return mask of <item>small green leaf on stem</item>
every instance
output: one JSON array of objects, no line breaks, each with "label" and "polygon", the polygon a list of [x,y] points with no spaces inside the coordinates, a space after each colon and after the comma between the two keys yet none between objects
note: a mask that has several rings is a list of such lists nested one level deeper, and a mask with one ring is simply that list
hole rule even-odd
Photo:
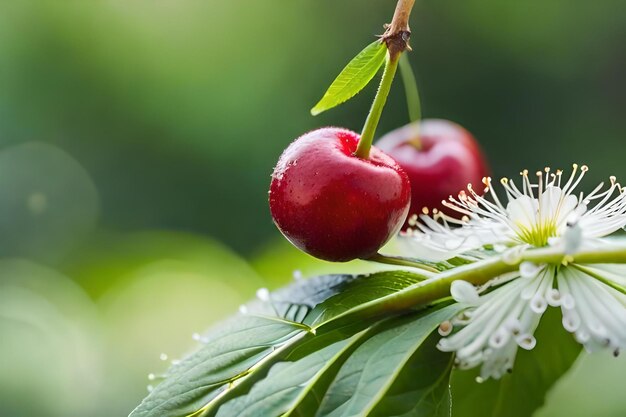
[{"label": "small green leaf on stem", "polygon": [[358,93],[370,82],[384,62],[387,50],[386,45],[377,40],[369,45],[350,61],[333,82],[319,102],[311,110],[311,114],[315,116],[340,104],[350,99]]}]

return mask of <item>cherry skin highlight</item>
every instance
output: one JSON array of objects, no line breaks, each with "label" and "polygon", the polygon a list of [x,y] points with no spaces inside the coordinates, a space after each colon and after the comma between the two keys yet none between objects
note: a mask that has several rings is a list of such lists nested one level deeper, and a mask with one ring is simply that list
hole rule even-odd
[{"label": "cherry skin highlight", "polygon": [[[487,161],[473,136],[461,126],[450,121],[437,119],[428,119],[401,127],[387,134],[377,142],[376,146],[395,159],[408,175],[411,183],[412,200],[408,218],[404,228],[409,228],[408,222],[413,215],[418,215],[427,209],[432,213],[433,208],[456,217],[460,216],[456,212],[446,209],[442,204],[442,200],[448,200],[449,196],[455,197],[471,183],[473,189],[481,195],[485,187],[482,181],[489,173]],[[420,144],[413,142],[417,136]]]},{"label": "cherry skin highlight", "polygon": [[273,172],[269,195],[270,210],[276,226],[290,242],[303,251],[323,260],[342,262],[372,256],[393,236],[398,232],[406,218],[410,204],[410,183],[406,174],[393,159],[375,147],[371,147],[369,159],[362,159],[354,155],[360,137],[357,133],[344,129],[327,127],[312,131],[296,139],[282,154]]}]

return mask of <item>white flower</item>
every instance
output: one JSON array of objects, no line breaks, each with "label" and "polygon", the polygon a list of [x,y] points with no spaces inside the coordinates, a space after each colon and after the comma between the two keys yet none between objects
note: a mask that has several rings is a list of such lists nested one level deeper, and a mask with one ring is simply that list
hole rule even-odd
[{"label": "white flower", "polygon": [[588,170],[586,166],[579,167],[574,163],[572,173],[565,182],[561,169],[552,174],[549,168],[537,172],[538,182],[531,183],[526,169],[521,174],[522,180],[521,189],[510,179],[504,178],[500,181],[506,193],[506,206],[492,188],[491,178],[484,178],[485,192],[491,199],[476,193],[469,184],[467,192],[461,191],[458,196],[442,202],[448,209],[458,212],[462,217],[461,221],[436,210],[429,217],[428,210],[410,222],[414,226],[401,236],[401,241],[413,257],[437,261],[446,259],[460,253],[490,245],[497,251],[516,246],[533,247],[562,245],[569,254],[579,249],[581,242],[593,243],[594,239],[613,233],[626,225],[626,194],[614,177],[610,177],[610,186],[603,192],[604,184],[600,184],[588,195],[574,193],[576,188]]},{"label": "white flower", "polygon": [[[479,380],[499,378],[512,368],[519,347],[530,350],[536,345],[534,333],[544,312],[550,307],[561,307],[563,326],[589,351],[609,349],[616,355],[626,347],[626,265],[592,265],[570,264],[538,265],[522,261],[518,271],[497,277],[479,289],[464,281],[452,282],[451,296],[466,308],[458,317],[441,325],[439,332],[444,337],[438,345],[441,350],[455,353],[457,366],[462,369],[481,366]],[[523,251],[530,247],[556,246],[567,256],[589,246],[602,244],[601,238],[626,226],[626,194],[613,176],[607,189],[601,184],[588,195],[574,193],[588,168],[575,166],[566,182],[560,170],[552,174],[548,168],[537,173],[538,181],[534,184],[530,182],[527,171],[523,171],[521,190],[509,179],[501,180],[507,199],[505,206],[494,191],[488,177],[484,181],[490,199],[477,194],[470,186],[456,198],[450,197],[444,206],[463,214],[461,221],[435,210],[432,217],[424,213],[404,237],[414,256],[435,260],[448,259],[462,253],[487,247],[503,252],[502,259],[517,263]]]},{"label": "white flower", "polygon": [[[521,264],[527,275],[519,274],[508,283],[482,296],[478,296],[478,289],[464,281],[453,281],[451,293],[456,301],[469,307],[449,323],[443,323],[439,330],[443,337],[438,346],[441,351],[456,352],[456,365],[463,370],[482,365],[479,380],[491,378],[497,379],[512,369],[518,347],[529,350],[535,346],[536,341],[533,335],[543,314],[549,306],[560,307],[563,317],[562,322],[565,329],[590,352],[608,348],[616,357],[626,345],[626,265],[577,265],[532,267]],[[453,328],[461,329],[453,333]]]},{"label": "white flower", "polygon": [[[561,308],[563,316],[563,325],[566,330],[574,334],[577,341],[585,346],[587,351],[591,352],[603,349],[611,349],[616,357],[626,346],[626,295],[623,291],[626,286],[626,268],[622,265],[598,265],[588,266],[575,264],[571,267],[562,268],[557,277],[558,285],[561,296]],[[608,281],[609,285],[596,278]],[[621,288],[621,293],[617,288]]]},{"label": "white flower", "polygon": [[[552,287],[555,267],[546,267],[533,276],[516,279],[480,297],[476,294],[477,301],[467,304],[468,308],[452,321],[453,327],[462,327],[459,331],[441,340],[438,346],[441,351],[456,352],[456,365],[461,369],[468,369],[481,365],[480,379],[499,378],[512,369],[518,347],[530,350],[535,346],[536,341],[533,335],[548,304],[557,305],[558,294]],[[460,299],[455,296],[456,287],[468,285],[463,281],[454,281],[452,287],[452,294],[456,301],[463,303],[469,296]],[[445,323],[443,327],[448,328],[449,324]]]}]

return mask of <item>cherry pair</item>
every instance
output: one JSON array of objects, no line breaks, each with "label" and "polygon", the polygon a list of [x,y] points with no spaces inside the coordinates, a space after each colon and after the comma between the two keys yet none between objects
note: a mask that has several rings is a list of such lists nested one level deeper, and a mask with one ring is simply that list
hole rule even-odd
[{"label": "cherry pair", "polygon": [[373,256],[402,226],[409,227],[407,218],[425,209],[442,209],[441,201],[457,194],[470,183],[477,189],[481,188],[482,178],[488,174],[487,164],[478,145],[470,133],[458,125],[444,120],[425,120],[399,128],[382,137],[371,150],[368,159],[360,159],[355,153],[360,137],[356,132],[338,128],[323,128],[312,131],[295,140],[282,154],[272,176],[269,197],[270,208],[274,221],[283,234],[298,248],[316,257],[331,261],[345,261]]}]

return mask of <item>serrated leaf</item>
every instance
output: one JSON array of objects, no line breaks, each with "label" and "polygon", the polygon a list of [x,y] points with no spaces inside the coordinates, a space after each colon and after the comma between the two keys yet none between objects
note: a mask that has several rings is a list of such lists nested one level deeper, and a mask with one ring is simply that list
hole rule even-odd
[{"label": "serrated leaf", "polygon": [[227,321],[206,336],[205,345],[199,350],[171,368],[167,373],[165,378],[135,410],[131,413],[131,417],[148,417],[183,416],[195,412],[220,393],[228,384],[244,374],[250,368],[275,351],[275,346],[292,339],[298,335],[306,332],[303,328],[295,323],[269,318],[250,316],[240,316]]},{"label": "serrated leaf", "polygon": [[298,322],[302,322],[312,309],[326,300],[335,295],[342,292],[351,282],[360,279],[360,276],[344,274],[335,274],[333,275],[324,275],[312,277],[305,280],[297,280],[293,282],[288,286],[280,289],[271,293],[271,302],[263,302],[259,300],[254,300],[246,305],[248,311],[252,314],[271,316],[277,316],[284,319]]},{"label": "serrated leaf", "polygon": [[[271,293],[271,303],[256,301],[246,304],[250,313],[264,315],[274,315],[284,319],[303,323],[311,327],[319,326],[346,312],[359,305],[397,292],[427,279],[433,275],[421,274],[405,271],[383,271],[365,275],[346,275],[348,274],[318,276],[305,280],[296,281],[287,287]],[[447,262],[439,264],[443,268],[453,268]]]},{"label": "serrated leaf", "polygon": [[[407,415],[413,415],[413,411],[418,413],[446,409],[445,399],[435,396],[435,392],[446,395],[446,390],[441,390],[441,375],[449,372],[450,355],[435,355],[441,360],[429,361],[431,355],[417,352],[428,339],[431,343],[425,348],[434,351],[437,338],[428,338],[442,321],[447,320],[460,310],[457,304],[432,312],[415,314],[400,318],[395,323],[360,345],[344,364],[326,393],[315,416],[322,417],[338,417],[374,415],[389,415],[390,403],[384,398],[388,395],[395,396],[410,393],[406,398],[411,400],[405,405]],[[403,374],[405,367],[422,369],[422,373],[414,375],[412,379]]]},{"label": "serrated leaf", "polygon": [[363,89],[371,80],[375,76],[385,59],[387,48],[385,44],[377,40],[369,45],[350,61],[333,82],[319,102],[315,105],[311,111],[311,115],[317,115],[342,103],[350,99]]},{"label": "serrated leaf", "polygon": [[560,311],[551,307],[543,316],[535,335],[537,340],[537,346],[531,351],[519,350],[512,374],[505,375],[500,381],[488,380],[480,384],[475,381],[478,370],[454,371],[451,378],[452,402],[452,415],[460,417],[486,417],[493,416],[528,417],[543,404],[547,393],[554,384],[572,365],[581,351],[581,346],[562,328]]}]

